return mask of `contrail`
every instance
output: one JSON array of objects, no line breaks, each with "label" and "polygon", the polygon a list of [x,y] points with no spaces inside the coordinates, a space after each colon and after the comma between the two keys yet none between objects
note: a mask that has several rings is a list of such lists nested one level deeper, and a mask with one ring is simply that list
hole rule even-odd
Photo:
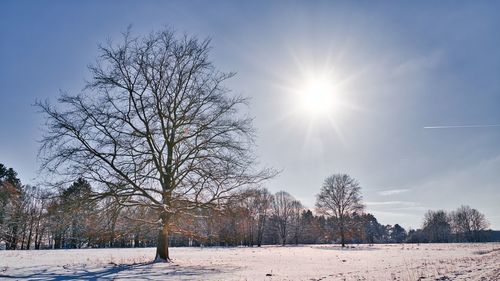
[{"label": "contrail", "polygon": [[479,128],[496,127],[500,127],[500,124],[488,124],[484,125],[454,125],[436,126],[430,126],[422,127],[425,129],[444,129],[463,128]]}]

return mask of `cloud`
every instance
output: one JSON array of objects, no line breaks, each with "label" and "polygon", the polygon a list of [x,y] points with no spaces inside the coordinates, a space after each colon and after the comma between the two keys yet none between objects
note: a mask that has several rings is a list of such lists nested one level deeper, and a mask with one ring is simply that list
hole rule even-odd
[{"label": "cloud", "polygon": [[[401,215],[405,215],[410,214],[415,215],[429,209],[429,208],[421,205],[421,203],[412,201],[380,201],[378,202],[366,202],[367,206],[370,212],[384,212],[396,214],[396,213],[400,213]],[[420,214],[417,215],[421,216]]]},{"label": "cloud", "polygon": [[367,202],[365,203],[369,206],[402,206],[413,207],[421,205],[417,202],[409,201],[379,201],[377,202]]},{"label": "cloud", "polygon": [[[375,210],[371,212],[376,216],[379,215],[384,215],[394,217],[398,217],[398,219],[402,218],[413,217],[419,219],[421,218],[421,216],[417,214],[406,213],[398,212]],[[401,221],[400,224],[404,221]]]},{"label": "cloud", "polygon": [[376,192],[380,195],[384,196],[388,196],[392,195],[399,194],[406,192],[407,192],[411,189],[390,189],[388,190],[383,190]]},{"label": "cloud", "polygon": [[404,61],[403,63],[399,63],[394,69],[395,74],[409,74],[417,72],[425,71],[434,68],[442,62],[443,56],[443,52],[438,50],[431,53],[424,54],[416,56]]}]

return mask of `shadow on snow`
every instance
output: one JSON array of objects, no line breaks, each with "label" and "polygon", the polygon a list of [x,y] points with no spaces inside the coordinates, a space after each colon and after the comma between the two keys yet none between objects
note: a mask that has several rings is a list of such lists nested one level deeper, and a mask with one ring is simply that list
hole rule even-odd
[{"label": "shadow on snow", "polygon": [[11,279],[15,280],[22,279],[51,281],[68,280],[101,280],[105,279],[162,280],[171,278],[176,280],[183,279],[187,280],[191,279],[195,276],[207,276],[207,275],[224,273],[224,270],[199,266],[180,266],[174,263],[158,263],[151,262],[131,265],[118,265],[109,267],[105,267],[101,269],[97,268],[86,269],[79,266],[69,267],[60,267],[64,272],[57,272],[60,268],[54,270],[44,269],[36,269],[28,267],[22,269],[25,271],[34,272],[30,274],[0,274],[0,279]]}]

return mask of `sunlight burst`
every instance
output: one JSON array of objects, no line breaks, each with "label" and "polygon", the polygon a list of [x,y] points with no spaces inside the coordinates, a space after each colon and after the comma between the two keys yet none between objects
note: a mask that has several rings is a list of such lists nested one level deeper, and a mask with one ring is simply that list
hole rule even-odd
[{"label": "sunlight burst", "polygon": [[320,78],[308,79],[302,88],[298,91],[299,99],[298,98],[299,105],[303,111],[312,116],[316,116],[328,114],[332,112],[335,108],[336,103],[335,96],[336,95],[333,83],[325,77],[318,77]]}]

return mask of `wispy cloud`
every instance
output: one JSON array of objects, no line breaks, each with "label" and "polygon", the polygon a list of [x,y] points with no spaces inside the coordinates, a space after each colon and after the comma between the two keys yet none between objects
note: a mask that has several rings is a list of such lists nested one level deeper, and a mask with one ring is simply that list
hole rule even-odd
[{"label": "wispy cloud", "polygon": [[380,212],[382,211],[387,212],[402,213],[406,214],[418,212],[422,212],[429,209],[429,208],[421,205],[421,203],[412,201],[380,201],[376,202],[367,202],[368,210],[375,212]]},{"label": "wispy cloud", "polygon": [[369,206],[419,206],[419,203],[411,201],[378,201],[376,202],[367,202],[365,203]]},{"label": "wispy cloud", "polygon": [[451,125],[433,126],[425,126],[424,129],[446,129],[465,128],[479,128],[496,127],[500,127],[500,124],[478,124],[476,125]]},{"label": "wispy cloud", "polygon": [[418,205],[408,206],[398,207],[390,208],[390,210],[395,211],[401,211],[399,212],[406,211],[424,211],[429,210],[429,208],[424,206],[420,206],[420,204],[416,204]]},{"label": "wispy cloud", "polygon": [[403,193],[406,192],[407,192],[411,189],[391,189],[387,190],[382,190],[377,192],[379,195],[386,196],[394,195]]},{"label": "wispy cloud", "polygon": [[406,212],[401,212],[397,211],[395,212],[391,211],[387,211],[375,210],[371,212],[376,216],[380,214],[391,216],[394,217],[409,217],[407,216],[414,217],[419,219],[421,218],[420,214],[414,214]]},{"label": "wispy cloud", "polygon": [[413,57],[394,67],[393,71],[397,74],[409,74],[434,68],[441,63],[443,56],[443,52],[438,50],[431,53],[428,53]]}]

